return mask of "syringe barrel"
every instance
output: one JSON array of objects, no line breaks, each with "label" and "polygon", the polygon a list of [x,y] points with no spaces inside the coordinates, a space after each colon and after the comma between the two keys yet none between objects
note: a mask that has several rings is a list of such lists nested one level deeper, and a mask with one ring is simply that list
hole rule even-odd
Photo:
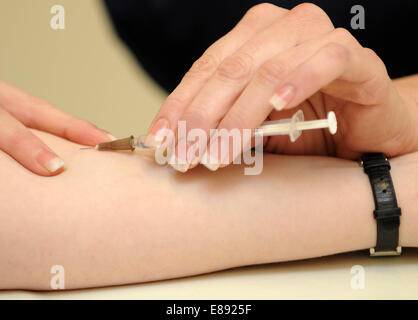
[{"label": "syringe barrel", "polygon": [[329,121],[326,119],[323,119],[319,120],[314,120],[301,122],[297,122],[296,125],[297,130],[306,130],[322,128],[328,128],[329,126]]},{"label": "syringe barrel", "polygon": [[256,129],[255,134],[263,135],[264,136],[283,135],[287,135],[291,129],[289,123],[287,122],[288,123],[283,123],[271,124],[263,125]]}]

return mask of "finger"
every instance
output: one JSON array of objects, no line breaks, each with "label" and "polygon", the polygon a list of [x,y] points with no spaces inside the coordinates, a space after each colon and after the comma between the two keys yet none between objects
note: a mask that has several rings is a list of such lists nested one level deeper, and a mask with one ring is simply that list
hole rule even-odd
[{"label": "finger", "polygon": [[338,43],[345,47],[361,48],[360,44],[345,29],[336,29],[317,39],[312,39],[300,45],[280,53],[271,59],[267,61],[259,68],[249,84],[219,124],[218,129],[224,128],[228,129],[237,128],[249,128],[254,129],[260,125],[272,111],[273,107],[268,101],[275,102],[276,109],[281,109],[283,104],[281,100],[277,101],[276,97],[271,98],[276,90],[295,69],[305,61],[312,57],[316,52],[329,43]]},{"label": "finger", "polygon": [[78,118],[56,108],[44,100],[33,96],[7,83],[0,82],[0,99],[2,107],[10,114],[26,126],[32,128],[51,133],[81,144],[90,145],[94,145],[114,138],[109,133],[84,120]]},{"label": "finger", "polygon": [[[395,119],[399,113],[393,111],[397,108],[390,108],[389,101],[394,101],[390,86],[391,82],[383,63],[371,50],[363,48],[349,48],[336,43],[329,43],[305,62],[296,68],[287,78],[275,94],[283,101],[282,106],[286,109],[291,109],[310,97],[317,92],[326,92],[327,96],[322,96],[325,102],[330,96],[346,98],[332,100],[335,104],[326,103],[323,109],[324,114],[330,106],[343,121],[339,135],[334,138],[348,145],[363,145],[366,152],[371,145],[362,144],[358,142],[376,140],[376,136],[381,142],[394,141],[391,137],[399,135],[402,131],[398,125],[376,127],[371,125],[377,116],[384,114],[386,119]],[[351,152],[347,153],[343,152],[347,158],[355,158],[355,154]],[[350,124],[350,134],[347,134],[347,120]],[[379,108],[366,108],[362,106],[379,106]],[[401,122],[392,120],[392,124]],[[350,100],[358,102],[350,104]],[[369,116],[363,116],[365,111]],[[330,136],[325,135],[326,139]]]},{"label": "finger", "polygon": [[215,71],[221,62],[223,60],[234,52],[252,36],[284,15],[287,10],[278,7],[270,4],[261,4],[250,9],[236,26],[231,31],[208,48],[200,58],[196,61],[177,87],[169,96],[163,104],[152,123],[149,132],[150,136],[156,135],[159,130],[166,128],[173,130],[177,129],[177,122],[187,106]]},{"label": "finger", "polygon": [[64,166],[64,162],[38,138],[33,134],[21,123],[11,116],[8,112],[1,108],[0,109],[0,149],[7,153],[23,166],[29,170],[39,175],[46,176],[50,176],[55,175],[61,172]]},{"label": "finger", "polygon": [[[216,128],[221,120],[247,85],[260,65],[277,54],[313,38],[317,38],[333,29],[333,25],[324,11],[315,5],[305,4],[296,7],[285,14],[283,18],[270,25],[250,39],[234,53],[223,61],[212,76],[199,92],[185,111],[181,119],[186,121],[188,130],[199,128],[208,133],[210,128]],[[198,157],[194,162],[199,162]]]},{"label": "finger", "polygon": [[[349,98],[341,100],[347,103],[340,104],[341,108],[335,110],[345,118],[349,115],[356,116],[356,121],[350,121],[350,135],[345,135],[347,129],[343,125],[340,131],[339,137],[344,136],[345,143],[349,144],[360,141],[371,141],[370,138],[380,137],[382,142],[390,141],[392,137],[398,135],[401,131],[397,125],[389,126],[382,126],[380,130],[371,125],[374,119],[372,115],[385,114],[387,119],[396,119],[394,108],[389,108],[389,95],[393,92],[390,88],[391,81],[382,62],[371,50],[363,48],[349,48],[336,43],[329,43],[321,49],[314,55],[298,67],[290,74],[276,93],[285,102],[281,105],[286,109],[293,108],[319,91],[326,92],[328,96]],[[374,108],[369,117],[360,117],[363,111],[367,112],[363,106],[378,106],[382,108]],[[351,99],[357,103],[348,103]],[[392,121],[391,123],[399,123],[399,121]],[[365,145],[365,149],[371,147]],[[353,153],[349,157],[354,157]]]},{"label": "finger", "polygon": [[[288,109],[298,105],[318,91],[320,90],[337,97],[346,97],[365,105],[370,104],[376,104],[385,95],[380,88],[388,89],[389,79],[383,65],[376,55],[372,54],[369,49],[347,47],[338,43],[329,43],[322,48],[310,58],[299,66],[288,76],[284,82],[276,92],[276,96],[283,101],[282,108]],[[351,84],[348,89],[356,89],[349,92],[341,83]]]}]

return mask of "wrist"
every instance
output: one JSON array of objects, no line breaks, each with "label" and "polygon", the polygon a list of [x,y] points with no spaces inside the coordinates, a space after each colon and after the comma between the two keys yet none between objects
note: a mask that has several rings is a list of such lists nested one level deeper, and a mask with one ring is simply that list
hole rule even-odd
[{"label": "wrist", "polygon": [[399,234],[399,245],[405,247],[414,247],[418,246],[418,233],[415,231],[418,230],[418,212],[416,204],[418,200],[418,152],[391,159],[390,162],[392,167],[391,172],[393,182],[397,197],[399,207],[401,208],[402,212]]},{"label": "wrist", "polygon": [[405,114],[405,115],[401,124],[405,131],[402,147],[403,152],[399,153],[399,155],[418,151],[418,127],[415,125],[418,121],[418,75],[411,76],[393,80],[394,88],[394,92],[391,105],[395,108],[403,108],[405,109],[400,111]]}]

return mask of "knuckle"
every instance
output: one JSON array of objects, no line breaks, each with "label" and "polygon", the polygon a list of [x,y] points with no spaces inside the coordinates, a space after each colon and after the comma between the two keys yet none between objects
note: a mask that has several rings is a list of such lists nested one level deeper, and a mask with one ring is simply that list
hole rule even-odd
[{"label": "knuckle", "polygon": [[358,46],[359,45],[356,39],[355,38],[347,29],[343,28],[339,27],[341,28],[336,28],[333,32],[334,36],[337,41],[342,41],[354,46]]},{"label": "knuckle", "polygon": [[66,139],[69,140],[72,138],[74,129],[73,128],[70,124],[67,124],[63,126],[61,130],[61,136]]},{"label": "knuckle", "polygon": [[328,32],[334,28],[332,23],[325,11],[318,6],[314,4],[310,3],[303,3],[293,8],[290,12],[291,21],[296,25],[295,28],[300,28],[303,35],[303,30],[309,33],[304,36],[310,37],[313,32],[319,33],[323,33]]},{"label": "knuckle", "polygon": [[378,59],[378,56],[376,52],[373,49],[365,47],[363,48],[364,53],[365,53],[371,56],[376,58],[377,57]]},{"label": "knuckle", "polygon": [[55,108],[53,104],[46,100],[42,98],[34,96],[27,96],[28,100],[28,103],[34,107],[34,108],[38,108],[43,109],[43,108],[48,109],[53,109]]},{"label": "knuckle", "polygon": [[361,50],[365,56],[365,58],[369,61],[373,62],[377,71],[378,71],[377,74],[379,74],[388,78],[388,75],[385,63],[383,61],[378,55],[375,51],[369,48],[361,48]]},{"label": "knuckle", "polygon": [[366,102],[368,104],[375,105],[380,103],[383,101],[387,100],[388,95],[390,91],[389,87],[390,83],[389,81],[382,81],[382,79],[372,79],[366,83],[362,93],[362,100]]},{"label": "knuckle", "polygon": [[323,17],[327,17],[327,14],[318,6],[312,3],[303,3],[294,7],[291,11],[296,14],[306,16]]},{"label": "knuckle", "polygon": [[200,58],[194,62],[192,66],[187,73],[186,72],[185,78],[197,78],[195,77],[202,78],[208,78],[216,69],[219,64],[219,59],[215,54],[207,53],[203,55]]},{"label": "knuckle", "polygon": [[247,79],[250,75],[252,70],[253,60],[251,56],[247,54],[243,53],[237,53],[232,56],[226,58],[220,65],[217,71],[218,76],[223,79],[235,81],[239,81],[245,79]]},{"label": "knuckle", "polygon": [[209,114],[207,110],[202,107],[198,107],[200,108],[195,108],[190,110],[186,110],[182,119],[186,121],[186,124],[188,128],[200,127],[204,124],[208,122],[209,118]]},{"label": "knuckle", "polygon": [[173,91],[173,93],[169,95],[166,99],[163,104],[163,109],[172,110],[170,111],[182,109],[184,105],[186,105],[187,101],[186,98],[181,97],[179,94],[175,94]]},{"label": "knuckle", "polygon": [[319,83],[321,79],[321,72],[318,70],[309,70],[306,72],[305,81],[308,83]]},{"label": "knuckle", "polygon": [[38,127],[38,122],[36,116],[34,112],[26,112],[24,116],[24,120],[22,120],[26,127],[33,128],[37,129]]},{"label": "knuckle", "polygon": [[23,149],[26,148],[31,145],[30,141],[34,139],[33,135],[29,130],[25,129],[21,129],[15,131],[10,138],[9,141],[7,141],[5,146],[6,150],[13,153]]},{"label": "knuckle", "polygon": [[225,120],[224,119],[223,125],[231,130],[234,129],[248,129],[248,120],[246,120],[252,118],[250,117],[246,117],[244,111],[240,112],[231,112]]},{"label": "knuckle", "polygon": [[71,117],[68,119],[75,124],[77,124],[78,121],[79,126],[83,128],[93,129],[97,129],[97,126],[92,123],[89,121],[83,119],[73,118]]},{"label": "knuckle", "polygon": [[383,63],[383,62],[380,58],[375,51],[369,48],[362,48],[364,53],[364,54],[373,59],[374,59],[380,63],[384,64]]},{"label": "knuckle", "polygon": [[257,77],[259,81],[260,81],[265,85],[269,85],[277,83],[287,72],[286,70],[286,66],[287,65],[280,61],[275,60],[277,61],[268,61],[263,64],[259,69]]},{"label": "knuckle", "polygon": [[47,112],[55,112],[57,109],[53,104],[43,99],[37,97],[33,97],[30,102],[29,105],[33,108],[34,112],[29,112],[25,114],[26,120],[25,125],[26,123],[26,126],[35,128],[39,123],[39,117],[37,117],[36,113],[37,111],[42,112],[40,111]]},{"label": "knuckle", "polygon": [[268,3],[262,3],[254,6],[249,9],[244,16],[244,21],[248,21],[249,23],[253,23],[255,19],[256,20],[260,20],[264,18],[266,13],[277,8],[275,5]]},{"label": "knuckle", "polygon": [[350,32],[346,29],[341,27],[334,29],[334,34],[335,34],[337,38],[348,38],[352,36]]},{"label": "knuckle", "polygon": [[188,104],[186,98],[179,94],[172,92],[166,99],[163,103],[157,115],[159,118],[172,119],[180,116],[185,107]]},{"label": "knuckle", "polygon": [[336,43],[332,42],[328,44],[327,44],[325,48],[325,52],[327,56],[327,58],[334,60],[340,61],[345,62],[343,61],[348,61],[350,55],[350,51],[345,47],[343,45]]}]

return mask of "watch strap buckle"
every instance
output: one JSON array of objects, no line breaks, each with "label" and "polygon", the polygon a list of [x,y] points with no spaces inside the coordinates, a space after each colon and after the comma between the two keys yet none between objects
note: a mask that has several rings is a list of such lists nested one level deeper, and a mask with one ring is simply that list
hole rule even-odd
[{"label": "watch strap buckle", "polygon": [[362,168],[363,168],[365,173],[367,174],[369,171],[371,169],[379,167],[379,168],[384,167],[386,167],[389,171],[391,168],[390,163],[386,157],[382,156],[383,157],[375,157],[367,159],[367,161],[365,161],[363,157],[361,158],[359,163]]},{"label": "watch strap buckle", "polygon": [[371,248],[369,249],[371,258],[372,257],[383,256],[400,256],[402,252],[402,248],[403,247],[399,246],[394,250],[388,250],[376,251],[375,248]]}]

